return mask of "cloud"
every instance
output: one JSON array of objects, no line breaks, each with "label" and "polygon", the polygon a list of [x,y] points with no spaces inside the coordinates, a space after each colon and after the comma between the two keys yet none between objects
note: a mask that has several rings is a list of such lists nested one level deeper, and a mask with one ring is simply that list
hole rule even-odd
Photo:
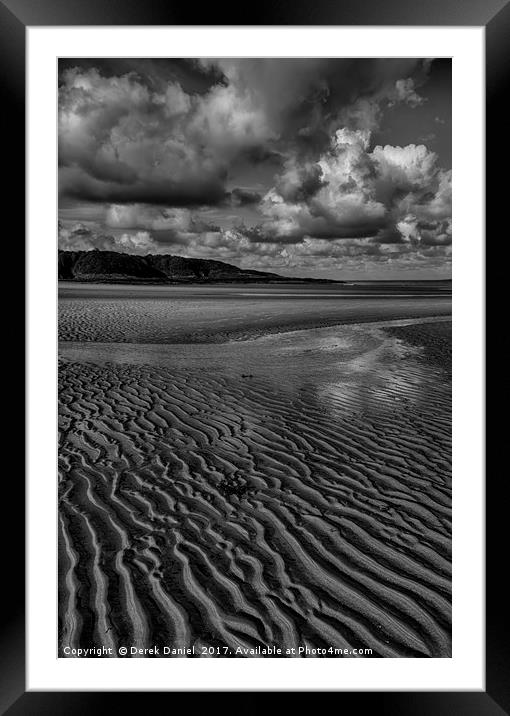
[{"label": "cloud", "polygon": [[415,91],[415,84],[413,79],[409,77],[410,78],[396,80],[394,92],[393,94],[389,94],[388,99],[389,105],[392,106],[400,102],[404,103],[414,108],[424,103],[426,100]]},{"label": "cloud", "polygon": [[138,254],[143,255],[153,252],[157,252],[158,247],[149,232],[141,231],[134,233],[125,233],[115,236],[99,231],[92,227],[81,224],[76,224],[71,227],[67,227],[61,224],[59,228],[58,244],[60,250],[81,251],[88,251],[96,249],[104,251],[117,251],[123,253]]},{"label": "cloud", "polygon": [[430,62],[416,59],[338,59],[333,61],[327,58],[271,59],[215,59],[201,61],[202,66],[222,72],[228,87],[236,87],[240,93],[251,97],[254,104],[260,107],[268,125],[281,140],[294,146],[317,148],[327,141],[332,131],[342,124],[352,128],[375,128],[376,122],[363,115],[379,116],[382,106],[392,106],[402,102],[414,107],[424,102],[415,89],[428,77]]},{"label": "cloud", "polygon": [[382,116],[385,110],[400,104],[415,108],[423,104],[426,100],[416,92],[416,85],[412,77],[398,79],[393,82],[383,84],[377,91],[359,97],[353,102],[342,108],[338,116],[341,125],[349,129],[369,131],[373,132],[379,128]]},{"label": "cloud", "polygon": [[234,188],[230,193],[228,201],[232,207],[246,206],[251,205],[258,204],[262,198],[259,192],[250,189],[242,188]]},{"label": "cloud", "polygon": [[83,224],[78,223],[68,227],[59,222],[58,241],[58,245],[59,249],[64,250],[76,251],[83,250],[87,251],[95,249],[106,250],[115,250],[115,241],[113,236],[103,234],[96,232],[87,226]]},{"label": "cloud", "polygon": [[316,163],[304,161],[299,162],[296,157],[292,157],[285,163],[283,172],[277,179],[277,183],[276,188],[278,195],[286,201],[296,202],[299,201],[305,201],[315,195],[321,188],[325,186],[325,182],[322,177],[321,167]]},{"label": "cloud", "polygon": [[189,206],[219,203],[229,198],[225,188],[228,164],[237,154],[257,148],[270,140],[273,135],[262,112],[251,95],[234,86],[215,85],[205,94],[187,94],[177,83],[168,83],[163,91],[148,89],[133,73],[118,77],[102,77],[96,69],[81,70],[77,68],[64,70],[59,91],[59,137],[60,189],[62,195],[93,201],[119,202],[141,202],[164,205]]},{"label": "cloud", "polygon": [[62,167],[59,172],[59,190],[60,196],[98,203],[111,202],[138,203],[142,202],[156,205],[191,206],[214,205],[229,200],[223,185],[223,179],[220,174],[208,173],[206,168],[202,175],[198,168],[191,168],[177,179],[174,175],[164,175],[162,170],[152,174],[141,171],[137,179],[129,183],[123,183],[113,180],[99,180],[89,174],[81,167]]},{"label": "cloud", "polygon": [[236,156],[239,152],[264,145],[277,136],[272,128],[260,103],[256,101],[254,93],[233,83],[226,85],[216,85],[205,95],[199,98],[195,97],[192,103],[192,111],[187,113],[186,135],[191,139],[195,139],[200,142],[207,142],[207,150],[228,159]]},{"label": "cloud", "polygon": [[274,188],[267,192],[260,207],[266,220],[246,233],[252,241],[298,243],[306,237],[320,239],[371,238],[382,243],[421,242],[446,244],[451,238],[451,172],[446,172],[438,167],[436,154],[422,145],[409,145],[405,147],[377,146],[370,151],[370,132],[366,130],[351,130],[343,128],[336,131],[329,149],[315,164],[291,162],[286,165]]},{"label": "cloud", "polygon": [[113,229],[144,229],[156,232],[167,231],[173,231],[177,233],[200,233],[206,231],[217,230],[214,226],[198,218],[187,209],[171,208],[162,208],[136,204],[132,205],[111,205],[106,212],[105,225]]},{"label": "cloud", "polygon": [[327,59],[245,59],[196,62],[197,72],[207,72],[210,84],[200,92],[185,91],[179,82],[154,70],[154,80],[139,71],[140,63],[131,63],[136,69],[121,75],[103,74],[95,67],[67,67],[61,72],[59,92],[59,154],[61,195],[87,201],[121,203],[140,202],[170,206],[218,205],[230,198],[225,185],[229,173],[235,165],[291,157],[292,153],[323,149],[334,126],[374,129],[383,104],[403,102],[415,106],[421,103],[412,77],[394,75],[403,71],[416,73],[420,61],[337,60],[336,64]]}]

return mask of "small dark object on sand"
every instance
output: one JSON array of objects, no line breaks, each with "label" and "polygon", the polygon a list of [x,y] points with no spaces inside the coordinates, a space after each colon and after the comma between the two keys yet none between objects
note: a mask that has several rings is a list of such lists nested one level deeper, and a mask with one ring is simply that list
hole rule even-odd
[{"label": "small dark object on sand", "polygon": [[251,493],[252,491],[249,487],[247,480],[242,475],[239,471],[230,475],[226,475],[218,486],[218,490],[224,497],[228,497],[235,495],[240,499]]}]

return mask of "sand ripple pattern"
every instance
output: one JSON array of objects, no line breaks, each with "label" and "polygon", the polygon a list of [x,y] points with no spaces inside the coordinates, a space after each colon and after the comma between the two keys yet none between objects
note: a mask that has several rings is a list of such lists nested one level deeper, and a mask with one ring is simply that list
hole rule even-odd
[{"label": "sand ripple pattern", "polygon": [[77,341],[149,344],[198,343],[221,343],[230,339],[240,339],[284,331],[390,319],[437,316],[449,316],[451,312],[451,298],[446,296],[432,298],[358,299],[353,298],[304,300],[298,299],[265,299],[224,300],[212,298],[206,301],[191,298],[178,300],[134,299],[59,299],[59,341]]},{"label": "sand ripple pattern", "polygon": [[427,406],[412,404],[413,368],[409,360],[401,369],[409,380],[405,392],[397,380],[381,390],[379,408],[366,415],[350,394],[330,393],[328,409],[311,385],[293,395],[275,390],[267,381],[256,377],[234,382],[204,373],[192,375],[154,366],[86,363],[60,361],[59,511],[60,519],[60,643],[75,647],[167,644],[177,648],[212,646],[235,648],[266,647],[373,648],[373,657],[446,657],[450,655],[450,388],[431,371]]}]

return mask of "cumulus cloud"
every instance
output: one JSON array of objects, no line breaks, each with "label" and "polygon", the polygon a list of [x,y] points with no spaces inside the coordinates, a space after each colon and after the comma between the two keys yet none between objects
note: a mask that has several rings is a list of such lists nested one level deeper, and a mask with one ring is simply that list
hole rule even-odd
[{"label": "cumulus cloud", "polygon": [[225,186],[228,164],[237,154],[264,144],[273,136],[262,111],[254,101],[252,96],[233,85],[215,85],[207,94],[187,95],[178,84],[168,84],[163,92],[149,89],[133,74],[116,77],[104,77],[96,70],[66,69],[59,91],[59,135],[60,189],[63,195],[94,201],[121,202],[141,202],[165,205],[186,206],[218,203],[228,198]]},{"label": "cumulus cloud", "polygon": [[329,150],[314,164],[288,164],[273,189],[264,196],[260,209],[267,219],[248,233],[252,241],[269,241],[297,243],[306,237],[319,239],[372,238],[383,243],[419,242],[445,244],[451,239],[451,172],[446,172],[439,168],[436,154],[422,145],[409,145],[405,147],[380,146],[370,149],[370,132],[366,130],[350,130],[343,127],[335,133]]},{"label": "cumulus cloud", "polygon": [[77,224],[67,227],[61,224],[59,228],[58,244],[60,250],[84,251],[97,250],[136,254],[143,255],[157,252],[158,247],[148,231],[128,232],[115,236],[104,232],[93,227],[82,224]]},{"label": "cumulus cloud", "polygon": [[105,219],[105,226],[114,229],[133,229],[133,228],[150,230],[154,232],[173,232],[177,235],[189,233],[195,234],[217,229],[199,218],[187,209],[171,208],[160,208],[137,204],[130,205],[112,205],[108,208]]}]

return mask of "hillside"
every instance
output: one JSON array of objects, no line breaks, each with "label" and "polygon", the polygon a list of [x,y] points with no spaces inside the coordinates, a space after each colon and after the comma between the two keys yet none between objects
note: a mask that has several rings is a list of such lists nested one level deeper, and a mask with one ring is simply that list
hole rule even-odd
[{"label": "hillside", "polygon": [[[294,279],[267,272],[241,269],[230,264],[219,261],[158,254],[142,256],[108,251],[58,251],[58,279],[68,281],[122,283],[143,283],[248,282],[299,282],[304,279]],[[319,279],[320,282],[331,282]]]}]

